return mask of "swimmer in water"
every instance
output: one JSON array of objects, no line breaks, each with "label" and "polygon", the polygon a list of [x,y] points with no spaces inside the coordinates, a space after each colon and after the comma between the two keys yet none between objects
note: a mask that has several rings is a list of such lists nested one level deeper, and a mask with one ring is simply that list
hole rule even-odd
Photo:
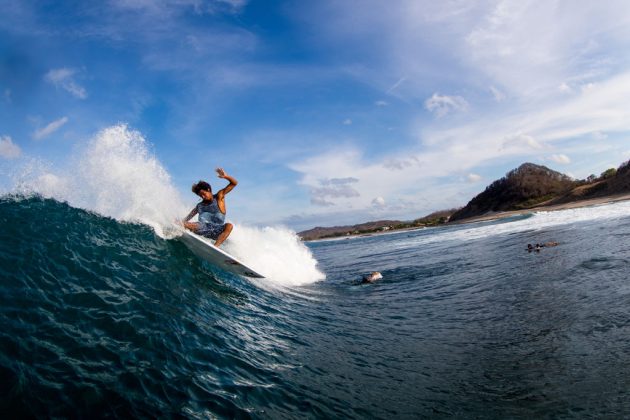
[{"label": "swimmer in water", "polygon": [[535,252],[540,252],[541,249],[545,247],[552,247],[557,246],[560,244],[557,242],[551,241],[542,244],[538,243],[534,244],[536,245],[528,244],[526,248],[528,252],[537,251]]},{"label": "swimmer in water", "polygon": [[383,278],[382,274],[379,272],[375,271],[367,275],[364,275],[361,283],[372,283]]}]

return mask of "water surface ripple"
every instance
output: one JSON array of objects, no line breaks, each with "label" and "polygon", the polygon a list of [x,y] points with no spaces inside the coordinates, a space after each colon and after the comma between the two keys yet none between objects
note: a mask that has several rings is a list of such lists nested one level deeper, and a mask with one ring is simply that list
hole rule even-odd
[{"label": "water surface ripple", "polygon": [[[113,417],[370,418],[466,417],[485,418],[526,417],[622,417],[630,411],[630,283],[630,219],[621,204],[572,212],[569,224],[557,214],[542,214],[513,220],[308,244],[328,279],[306,286],[289,288],[252,282],[214,270],[177,241],[161,239],[147,226],[118,222],[47,199],[5,197],[0,204],[0,323],[0,413],[14,418],[29,416]],[[384,280],[370,285],[356,284],[362,273],[381,270]],[[527,254],[526,243],[560,241],[560,246]]]}]

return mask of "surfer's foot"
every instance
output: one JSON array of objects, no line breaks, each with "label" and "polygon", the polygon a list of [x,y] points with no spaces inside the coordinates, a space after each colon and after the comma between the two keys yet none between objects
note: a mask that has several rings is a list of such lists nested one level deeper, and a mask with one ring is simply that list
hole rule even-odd
[{"label": "surfer's foot", "polygon": [[226,223],[224,226],[224,230],[223,231],[218,237],[214,245],[218,247],[227,239],[231,232],[234,226],[230,223]]}]

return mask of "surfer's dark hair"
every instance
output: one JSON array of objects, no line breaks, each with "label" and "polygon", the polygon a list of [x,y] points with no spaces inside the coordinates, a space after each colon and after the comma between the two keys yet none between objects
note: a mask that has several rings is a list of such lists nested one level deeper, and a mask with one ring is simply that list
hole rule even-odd
[{"label": "surfer's dark hair", "polygon": [[207,191],[211,191],[211,187],[210,184],[204,181],[200,181],[192,185],[192,192],[197,195],[198,195],[200,191],[204,190]]}]

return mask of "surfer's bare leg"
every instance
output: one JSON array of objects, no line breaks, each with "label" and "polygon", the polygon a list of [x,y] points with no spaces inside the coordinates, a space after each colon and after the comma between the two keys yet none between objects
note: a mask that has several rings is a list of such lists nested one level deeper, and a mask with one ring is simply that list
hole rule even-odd
[{"label": "surfer's bare leg", "polygon": [[214,245],[218,247],[225,241],[230,234],[233,228],[233,226],[231,223],[227,223],[224,225],[224,229],[222,233],[218,236],[216,241]]}]

